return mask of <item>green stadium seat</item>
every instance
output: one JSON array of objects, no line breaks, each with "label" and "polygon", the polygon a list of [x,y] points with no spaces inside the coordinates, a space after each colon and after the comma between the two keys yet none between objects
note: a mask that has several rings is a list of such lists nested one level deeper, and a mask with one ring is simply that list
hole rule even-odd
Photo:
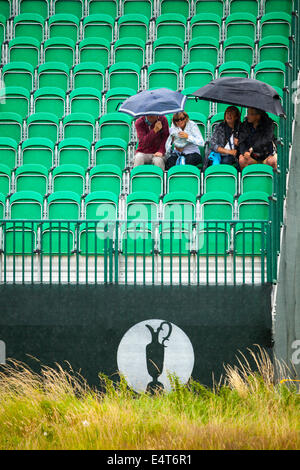
[{"label": "green stadium seat", "polygon": [[198,86],[198,88],[206,85],[215,78],[215,67],[211,63],[207,62],[193,62],[184,66],[182,71],[183,75],[183,88],[186,88]]},{"label": "green stadium seat", "polygon": [[255,41],[257,32],[256,29],[257,21],[255,16],[250,13],[246,13],[240,12],[242,13],[235,13],[231,14],[226,18],[225,23],[225,38],[227,39],[236,36],[244,36],[249,38]]},{"label": "green stadium seat", "polygon": [[142,165],[132,168],[130,175],[130,192],[132,193],[142,191],[148,192],[152,192],[160,197],[164,191],[164,174],[162,169],[154,165]]},{"label": "green stadium seat", "polygon": [[196,38],[192,39],[188,44],[188,63],[195,62],[203,62],[203,61],[211,63],[215,68],[219,61],[219,42],[216,38],[203,36]]},{"label": "green stadium seat", "polygon": [[285,63],[289,61],[289,38],[281,36],[274,35],[276,36],[267,36],[259,41],[258,46],[258,62],[262,62],[266,60],[274,60],[274,56],[279,62]]},{"label": "green stadium seat", "polygon": [[289,38],[292,32],[291,17],[288,13],[282,12],[274,12],[263,15],[260,21],[260,39],[263,39],[268,36],[274,36],[274,34],[282,36]]},{"label": "green stadium seat", "polygon": [[200,170],[196,167],[192,165],[175,165],[168,170],[167,175],[167,193],[180,192],[188,192],[197,197],[200,193],[201,189],[201,177]]},{"label": "green stadium seat", "polygon": [[140,81],[141,69],[137,64],[129,62],[117,62],[109,67],[108,72],[108,87],[109,89],[118,87],[122,87],[125,83],[127,87],[128,87],[133,89],[137,91],[139,90],[141,85]]},{"label": "green stadium seat", "polygon": [[75,58],[75,43],[70,38],[64,37],[55,37],[46,40],[44,44],[44,62],[62,62],[67,65],[69,69],[74,66]]},{"label": "green stadium seat", "polygon": [[191,14],[191,9],[190,11],[191,6],[189,1],[187,0],[161,0],[160,3],[160,13],[163,14],[175,14],[173,13],[184,15],[187,19]]},{"label": "green stadium seat", "polygon": [[80,63],[87,62],[96,62],[100,64],[105,68],[108,66],[110,59],[110,42],[105,39],[101,38],[88,38],[80,41],[79,46],[79,55]]},{"label": "green stadium seat", "polygon": [[179,66],[174,63],[170,62],[160,62],[156,63],[152,63],[148,68],[147,80],[148,78],[148,88],[159,88],[164,87],[169,88],[176,91],[179,87],[179,78],[180,70]]},{"label": "green stadium seat", "polygon": [[69,70],[68,66],[64,63],[56,62],[47,62],[40,65],[37,72],[38,84],[37,88],[50,87],[56,87],[61,89],[66,93],[70,87],[70,81]]},{"label": "green stadium seat", "polygon": [[66,191],[72,191],[80,196],[85,193],[85,169],[81,166],[77,164],[63,164],[54,168],[52,172],[52,186],[53,192]]},{"label": "green stadium seat", "polygon": [[146,52],[145,43],[142,39],[133,37],[126,37],[116,41],[113,46],[114,63],[121,62],[127,62],[130,57],[130,62],[135,63],[137,66],[142,67],[145,65],[146,56]]},{"label": "green stadium seat", "polygon": [[102,164],[94,167],[90,170],[89,179],[89,192],[100,191],[109,191],[119,196],[121,192],[122,188],[122,173],[121,168],[114,164]]},{"label": "green stadium seat", "polygon": [[34,38],[28,37],[17,37],[17,38],[10,40],[8,44],[8,56],[9,62],[25,62],[31,64],[35,68],[40,62],[40,42]]},{"label": "green stadium seat", "polygon": [[75,138],[79,135],[90,143],[94,142],[95,134],[96,121],[95,117],[87,113],[73,113],[64,117],[63,122],[63,133],[64,139]]},{"label": "green stadium seat", "polygon": [[[1,13],[0,15],[0,46],[6,39],[6,19]],[[1,12],[1,9],[0,11]]]},{"label": "green stadium seat", "polygon": [[34,38],[40,42],[44,41],[44,24],[45,20],[41,15],[34,13],[26,13],[15,16],[13,20],[13,33],[15,38],[20,37],[26,37]]},{"label": "green stadium seat", "polygon": [[23,13],[31,14],[33,13],[38,14],[46,20],[50,15],[50,0],[21,0],[20,3],[20,14],[25,14]]},{"label": "green stadium seat", "polygon": [[[16,169],[15,178],[15,187],[16,191],[31,191],[34,187],[34,191],[39,193],[43,198],[48,192],[48,169],[42,165],[38,164],[27,164],[20,166]],[[24,218],[26,218],[26,214],[24,214]]]},{"label": "green stadium seat", "polygon": [[89,15],[100,14],[104,14],[109,15],[114,18],[118,16],[118,0],[88,0],[89,14]]},{"label": "green stadium seat", "polygon": [[113,164],[119,167],[123,171],[127,165],[127,144],[123,139],[117,138],[105,138],[98,141],[95,145],[95,164],[98,165],[109,164]]},{"label": "green stadium seat", "polygon": [[143,15],[150,19],[153,16],[154,12],[154,6],[155,0],[122,0],[122,14],[125,15],[130,14],[134,14],[138,12]]},{"label": "green stadium seat", "polygon": [[22,164],[27,165],[31,164],[32,165],[41,164],[49,170],[54,166],[55,162],[55,153],[54,142],[46,137],[32,137],[23,141],[21,146],[22,154]]},{"label": "green stadium seat", "polygon": [[10,87],[5,87],[5,100],[0,101],[0,114],[9,113],[12,109],[17,110],[21,118],[25,119],[29,113],[30,109],[30,92],[26,89],[22,87],[17,87],[14,86]]},{"label": "green stadium seat", "polygon": [[269,201],[268,196],[266,193],[259,191],[253,191],[240,195],[238,202],[238,219],[246,222],[242,223],[236,224],[234,238],[234,250],[237,255],[261,255],[266,249],[266,239],[265,226],[258,222],[259,220],[266,221],[269,219]]},{"label": "green stadium seat", "polygon": [[177,37],[182,41],[186,41],[187,29],[187,21],[186,17],[181,14],[175,13],[168,13],[160,15],[156,19],[156,33],[157,39],[167,36],[168,37]]},{"label": "green stadium seat", "polygon": [[238,192],[238,174],[237,170],[234,166],[225,164],[221,164],[219,165],[214,165],[207,168],[204,173],[204,188],[203,192],[205,193],[222,191],[228,193],[234,197]]},{"label": "green stadium seat", "polygon": [[232,61],[228,62],[225,62],[220,65],[219,70],[219,78],[224,77],[239,77],[250,78],[251,70],[251,65],[245,62],[239,61]]},{"label": "green stadium seat", "polygon": [[234,208],[234,201],[233,196],[228,193],[221,191],[216,192],[208,192],[201,197],[200,204],[200,208],[201,214],[200,218],[201,222],[198,226],[197,235],[197,253],[202,256],[215,255],[221,255],[225,256],[228,252],[230,247],[230,222],[233,218]]},{"label": "green stadium seat", "polygon": [[254,69],[254,73],[255,79],[259,80],[268,84],[274,87],[275,86],[279,88],[283,89],[285,85],[286,75],[286,69],[285,64],[279,61],[275,60],[268,61],[264,61],[257,64]]},{"label": "green stadium seat", "polygon": [[[1,137],[7,137],[12,139],[16,142],[22,141],[23,127],[23,119],[19,114],[11,112],[0,112],[0,133]],[[1,108],[1,103],[0,106]]]},{"label": "green stadium seat", "polygon": [[54,87],[44,87],[39,89],[35,92],[33,96],[34,102],[34,112],[37,113],[42,113],[40,112],[46,113],[51,108],[51,113],[55,114],[60,120],[65,114],[65,107],[66,93],[62,89]]},{"label": "green stadium seat", "polygon": [[110,88],[105,95],[105,109],[106,113],[116,112],[117,111],[120,104],[129,97],[135,95],[137,91],[131,88],[123,87],[117,87],[115,88]]},{"label": "green stadium seat", "polygon": [[118,40],[127,37],[135,37],[141,39],[146,43],[148,41],[149,27],[149,19],[145,15],[139,14],[128,14],[120,17],[117,22],[118,32]]},{"label": "green stadium seat", "polygon": [[260,16],[260,0],[229,0],[229,10],[230,14],[241,13],[249,13],[256,17]]},{"label": "green stadium seat", "polygon": [[55,14],[63,14],[67,15],[71,14],[76,16],[79,20],[84,16],[85,3],[84,0],[54,0],[53,5]]},{"label": "green stadium seat", "polygon": [[8,19],[12,16],[13,12],[13,0],[0,0],[0,7],[1,15],[2,15],[7,19]]},{"label": "green stadium seat", "polygon": [[[43,197],[38,192],[32,191],[20,191],[11,195],[9,202],[9,208],[10,218],[14,220],[20,219],[23,221],[6,224],[4,232],[4,251],[6,255],[16,254],[14,255],[20,254],[24,255],[33,254],[37,247],[37,228],[38,224],[33,220],[41,220],[43,216]],[[26,219],[24,222],[24,214],[26,214]]]},{"label": "green stadium seat", "polygon": [[4,164],[6,165],[12,170],[17,166],[18,162],[18,142],[8,137],[0,137],[0,164]]},{"label": "green stadium seat", "polygon": [[195,13],[196,15],[201,14],[214,14],[220,17],[221,18],[223,18],[225,11],[224,12],[225,2],[222,1],[224,0],[196,0],[194,1],[195,7]]},{"label": "green stadium seat", "polygon": [[198,112],[190,112],[189,114],[189,118],[197,124],[200,131],[205,142],[206,131],[207,121],[207,117],[205,114]]},{"label": "green stadium seat", "polygon": [[164,196],[163,201],[163,218],[160,227],[160,244],[159,249],[161,254],[187,255],[192,250],[193,232],[193,222],[195,221],[196,213],[196,196],[186,191],[174,191]]},{"label": "green stadium seat", "polygon": [[268,165],[257,164],[253,164],[246,167],[242,170],[241,177],[241,194],[252,192],[262,191],[270,197],[274,192],[274,186],[273,169]]},{"label": "green stadium seat", "polygon": [[97,89],[101,92],[105,89],[105,69],[103,65],[96,62],[82,62],[84,63],[78,64],[74,67],[73,72],[74,88],[89,87]]},{"label": "green stadium seat", "polygon": [[104,39],[111,43],[114,39],[114,18],[106,14],[94,14],[88,16],[84,18],[83,23],[83,35],[84,39],[95,38]]},{"label": "green stadium seat", "polygon": [[105,254],[109,247],[110,240],[113,240],[115,236],[115,221],[117,220],[118,210],[118,196],[111,192],[107,191],[95,191],[86,196],[84,204],[86,220],[97,220],[97,222],[84,223],[80,225],[79,232],[79,243],[81,255]]},{"label": "green stadium seat", "polygon": [[128,115],[116,112],[117,113],[108,113],[100,117],[99,123],[100,139],[110,137],[114,137],[112,138],[118,137],[124,140],[128,144],[131,138],[131,130],[132,118]]},{"label": "green stadium seat", "polygon": [[255,44],[254,40],[246,36],[240,36],[236,37],[234,36],[225,40],[223,46],[223,62],[240,61],[244,62],[251,66],[254,62],[255,58]]},{"label": "green stadium seat", "polygon": [[102,97],[101,93],[98,89],[86,87],[78,88],[73,90],[70,94],[70,105],[71,113],[87,113],[92,115],[96,120],[101,114],[101,105]]},{"label": "green stadium seat", "polygon": [[75,225],[72,221],[80,219],[80,196],[74,192],[70,191],[58,191],[49,195],[47,202],[47,218],[53,221],[51,224],[43,224],[41,242],[41,251],[43,254],[56,255],[60,254],[65,255],[70,255],[74,251],[75,245]]},{"label": "green stadium seat", "polygon": [[26,62],[12,62],[3,66],[2,73],[2,78],[4,81],[5,87],[21,87],[26,88],[30,92],[34,89],[34,69],[32,65]]},{"label": "green stadium seat", "polygon": [[121,228],[121,232],[122,248],[123,254],[131,254],[150,255],[153,251],[153,221],[157,220],[158,216],[159,197],[153,193],[144,191],[139,191],[128,195],[126,201],[126,216],[127,222]]},{"label": "green stadium seat", "polygon": [[196,86],[192,87],[185,88],[180,92],[183,94],[187,96],[187,97],[184,110],[190,115],[190,113],[201,113],[208,117],[210,113],[210,102],[205,100],[198,100],[197,102],[196,98],[192,93],[198,90],[198,86]]},{"label": "green stadium seat", "polygon": [[73,137],[69,138],[66,138],[58,143],[58,161],[60,166],[66,164],[74,164],[79,165],[85,169],[87,169],[90,165],[90,161],[91,143],[87,140],[81,137]]},{"label": "green stadium seat", "polygon": [[217,15],[212,13],[201,13],[194,16],[191,20],[190,25],[191,35],[191,39],[194,39],[198,37],[212,37],[219,41],[221,40],[222,28],[222,22],[221,18]]},{"label": "green stadium seat", "polygon": [[12,187],[12,170],[5,164],[1,164],[0,167],[0,193],[1,193],[7,196],[11,193]]},{"label": "green stadium seat", "polygon": [[81,210],[80,209],[80,198],[77,193],[71,191],[66,190],[54,192],[50,194],[47,200],[47,213],[49,219],[64,220],[72,219],[75,220],[79,219]]},{"label": "green stadium seat", "polygon": [[57,142],[59,138],[59,118],[55,114],[51,113],[45,113],[35,113],[28,116],[27,121],[27,130],[28,138],[32,138],[37,137],[46,138],[50,139],[53,143]]},{"label": "green stadium seat", "polygon": [[291,15],[294,10],[294,1],[292,0],[265,0],[264,3],[264,10],[265,14],[276,12],[283,12]]},{"label": "green stadium seat", "polygon": [[48,21],[49,37],[54,39],[54,37],[59,38],[65,37],[70,39],[76,43],[79,38],[79,30],[80,26],[79,23],[79,19],[75,15],[71,14],[62,13],[60,14],[56,14],[50,17]]},{"label": "green stadium seat", "polygon": [[174,62],[177,66],[181,67],[184,62],[184,56],[185,46],[184,42],[180,39],[176,37],[170,37],[164,36],[154,41],[153,46],[153,62]]}]

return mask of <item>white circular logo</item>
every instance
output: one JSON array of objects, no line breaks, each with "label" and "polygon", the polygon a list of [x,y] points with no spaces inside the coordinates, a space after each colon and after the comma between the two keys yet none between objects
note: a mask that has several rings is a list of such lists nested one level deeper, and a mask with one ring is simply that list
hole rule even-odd
[{"label": "white circular logo", "polygon": [[117,360],[119,372],[124,376],[129,386],[138,392],[152,391],[159,388],[167,391],[171,391],[171,384],[169,376],[175,376],[179,379],[180,383],[185,384],[190,379],[194,365],[194,353],[192,344],[186,334],[179,327],[165,320],[151,319],[139,323],[135,325],[126,332],[119,345],[117,353]]}]

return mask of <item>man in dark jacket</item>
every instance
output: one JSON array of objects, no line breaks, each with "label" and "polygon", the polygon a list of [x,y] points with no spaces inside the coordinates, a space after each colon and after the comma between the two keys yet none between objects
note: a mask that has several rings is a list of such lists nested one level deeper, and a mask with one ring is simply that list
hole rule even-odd
[{"label": "man in dark jacket", "polygon": [[277,158],[274,133],[274,124],[271,118],[263,111],[253,108],[248,108],[248,113],[245,121],[242,123],[239,134],[239,152],[240,150],[239,162],[241,170],[251,164],[261,163],[271,165],[275,170],[277,167]]}]

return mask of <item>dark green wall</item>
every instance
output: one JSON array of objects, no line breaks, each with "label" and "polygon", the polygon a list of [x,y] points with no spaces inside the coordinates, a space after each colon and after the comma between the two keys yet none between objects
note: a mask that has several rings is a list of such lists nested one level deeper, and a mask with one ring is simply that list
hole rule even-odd
[{"label": "dark green wall", "polygon": [[239,351],[247,354],[247,348],[255,349],[253,345],[258,344],[271,352],[272,344],[272,331],[270,296],[270,286],[210,287],[185,287],[157,286],[153,287],[119,286],[16,286],[9,285],[0,287],[1,308],[0,323],[0,339],[6,343],[6,356],[25,362],[35,370],[39,369],[39,364],[28,356],[36,357],[42,365],[54,366],[54,362],[63,365],[67,360],[76,371],[80,370],[91,385],[99,385],[98,371],[110,375],[117,371],[117,351],[120,341],[127,330],[137,323],[151,319],[163,319],[176,325],[184,331],[193,345],[195,361],[192,377],[208,386],[212,384],[212,373],[217,381],[224,372],[222,364],[237,363],[236,357]]}]

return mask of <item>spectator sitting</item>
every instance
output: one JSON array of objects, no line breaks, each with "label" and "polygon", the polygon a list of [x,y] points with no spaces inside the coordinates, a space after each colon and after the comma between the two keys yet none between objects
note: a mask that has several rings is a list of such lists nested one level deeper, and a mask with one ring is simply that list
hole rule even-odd
[{"label": "spectator sitting", "polygon": [[153,164],[160,167],[163,171],[165,168],[165,146],[169,133],[169,127],[168,122],[165,116],[150,115],[148,116],[144,116],[136,120],[135,124],[139,143],[136,151],[134,163],[134,167],[145,164]]},{"label": "spectator sitting", "polygon": [[[240,118],[240,112],[238,108],[234,106],[229,106],[224,113],[224,121],[216,124],[209,145],[209,153],[212,151],[220,155],[218,161],[221,164],[238,165],[238,134],[241,123]],[[208,155],[204,166],[208,166],[211,164],[211,160]]]},{"label": "spectator sitting", "polygon": [[241,170],[251,164],[261,163],[271,165],[275,170],[277,167],[277,159],[274,132],[274,123],[265,112],[255,108],[248,108],[247,117],[241,126],[239,138],[239,148],[240,152],[239,161]]},{"label": "spectator sitting", "polygon": [[180,156],[184,156],[185,160],[185,164],[195,165],[196,166],[202,163],[202,157],[199,148],[204,146],[204,141],[200,131],[197,125],[194,121],[190,120],[188,114],[185,112],[179,112],[174,114],[172,120],[172,124],[170,128],[170,134],[166,144],[167,154],[169,154],[166,165],[168,169],[175,165],[177,160]]}]

